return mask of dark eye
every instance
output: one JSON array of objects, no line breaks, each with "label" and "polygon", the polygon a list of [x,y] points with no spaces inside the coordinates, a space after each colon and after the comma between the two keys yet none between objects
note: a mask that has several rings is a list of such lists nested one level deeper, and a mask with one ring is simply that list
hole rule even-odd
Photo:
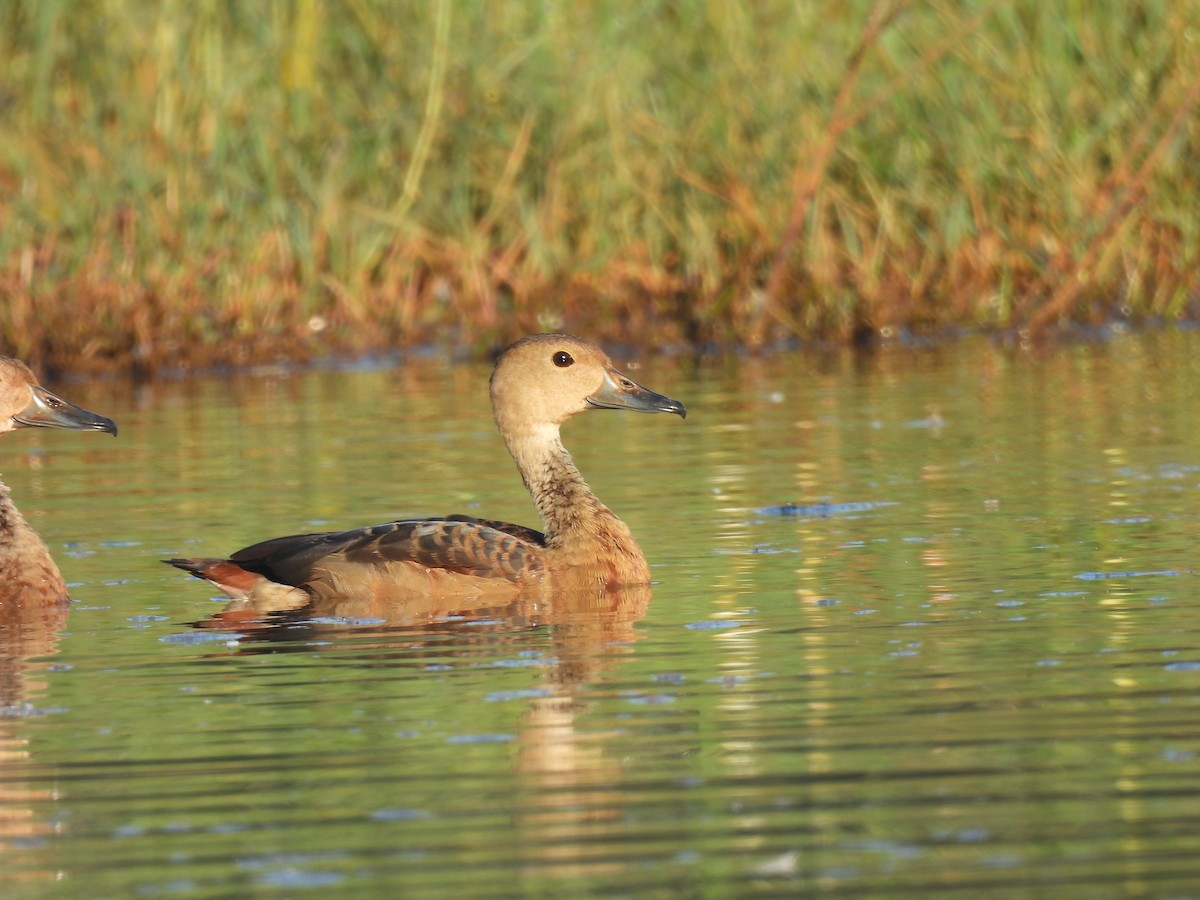
[{"label": "dark eye", "polygon": [[558,351],[552,356],[553,363],[558,367],[563,368],[571,366],[574,362],[573,358],[567,351]]}]

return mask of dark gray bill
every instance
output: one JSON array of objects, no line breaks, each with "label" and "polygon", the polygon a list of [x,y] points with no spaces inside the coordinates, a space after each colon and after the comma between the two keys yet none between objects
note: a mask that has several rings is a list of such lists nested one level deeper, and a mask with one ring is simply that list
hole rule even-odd
[{"label": "dark gray bill", "polygon": [[638,384],[614,368],[607,368],[605,374],[605,380],[599,389],[586,399],[591,406],[598,408],[623,409],[651,413],[665,412],[677,414],[686,419],[686,408],[682,403],[652,391]]},{"label": "dark gray bill", "polygon": [[22,411],[13,417],[13,421],[20,427],[51,427],[75,430],[94,430],[106,432],[116,436],[118,426],[110,419],[74,405],[40,386],[30,385],[33,396],[31,403]]}]

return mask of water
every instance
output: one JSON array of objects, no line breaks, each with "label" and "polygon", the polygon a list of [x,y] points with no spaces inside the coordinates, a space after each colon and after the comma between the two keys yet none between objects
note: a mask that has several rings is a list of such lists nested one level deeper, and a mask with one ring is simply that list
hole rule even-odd
[{"label": "water", "polygon": [[592,485],[632,526],[654,566],[656,585],[596,602],[461,610],[442,603],[379,618],[340,608],[264,630],[213,621],[222,606],[208,586],[158,562],[159,557],[223,553],[268,535],[459,511],[537,524],[489,419],[483,368],[425,363],[394,371],[320,372],[153,386],[134,393],[112,384],[61,386],[68,397],[119,420],[121,437],[27,432],[2,437],[4,478],[57,557],[76,601],[67,618],[8,631],[0,671],[7,714],[0,719],[0,870],[7,896],[170,897],[354,895],[717,897],[822,893],[837,896],[1195,896],[1200,893],[1200,589],[1194,569],[1200,467],[1200,335],[1165,333],[1029,354],[969,341],[930,351],[706,362],[648,361],[638,380],[688,403],[689,419],[594,412],[566,426],[565,439]]}]

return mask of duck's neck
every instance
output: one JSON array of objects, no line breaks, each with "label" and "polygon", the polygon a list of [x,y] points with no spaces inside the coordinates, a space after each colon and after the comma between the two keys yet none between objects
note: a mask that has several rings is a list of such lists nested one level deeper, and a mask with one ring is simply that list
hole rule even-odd
[{"label": "duck's neck", "polygon": [[612,514],[596,497],[583,478],[563,444],[557,426],[545,426],[540,430],[527,430],[506,436],[508,448],[513,456],[524,483],[532,496],[544,523],[548,545],[554,547],[592,531],[598,519],[611,518]]},{"label": "duck's neck", "polygon": [[621,570],[614,578],[625,583],[649,580],[645,560],[628,527],[597,498],[583,478],[563,444],[557,426],[543,426],[541,430],[526,430],[506,435],[506,442],[544,523],[547,547],[559,553],[593,557],[599,562],[617,561]]},{"label": "duck's neck", "polygon": [[36,534],[10,499],[8,487],[0,481],[0,604],[7,602],[61,602],[67,599],[67,590],[57,567],[41,538]]}]

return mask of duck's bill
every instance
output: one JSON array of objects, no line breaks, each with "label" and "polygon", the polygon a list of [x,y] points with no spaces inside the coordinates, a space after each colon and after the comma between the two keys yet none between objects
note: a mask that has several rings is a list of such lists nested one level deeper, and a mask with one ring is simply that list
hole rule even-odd
[{"label": "duck's bill", "polygon": [[615,369],[610,368],[605,371],[605,379],[600,388],[587,398],[588,405],[596,408],[621,409],[650,413],[664,412],[677,414],[682,418],[686,418],[686,408],[682,403],[645,388]]},{"label": "duck's bill", "polygon": [[115,436],[118,430],[115,421],[77,406],[61,398],[42,387],[34,385],[30,387],[33,399],[25,409],[13,417],[14,424],[21,427],[49,427],[76,430],[94,430],[106,432]]}]

